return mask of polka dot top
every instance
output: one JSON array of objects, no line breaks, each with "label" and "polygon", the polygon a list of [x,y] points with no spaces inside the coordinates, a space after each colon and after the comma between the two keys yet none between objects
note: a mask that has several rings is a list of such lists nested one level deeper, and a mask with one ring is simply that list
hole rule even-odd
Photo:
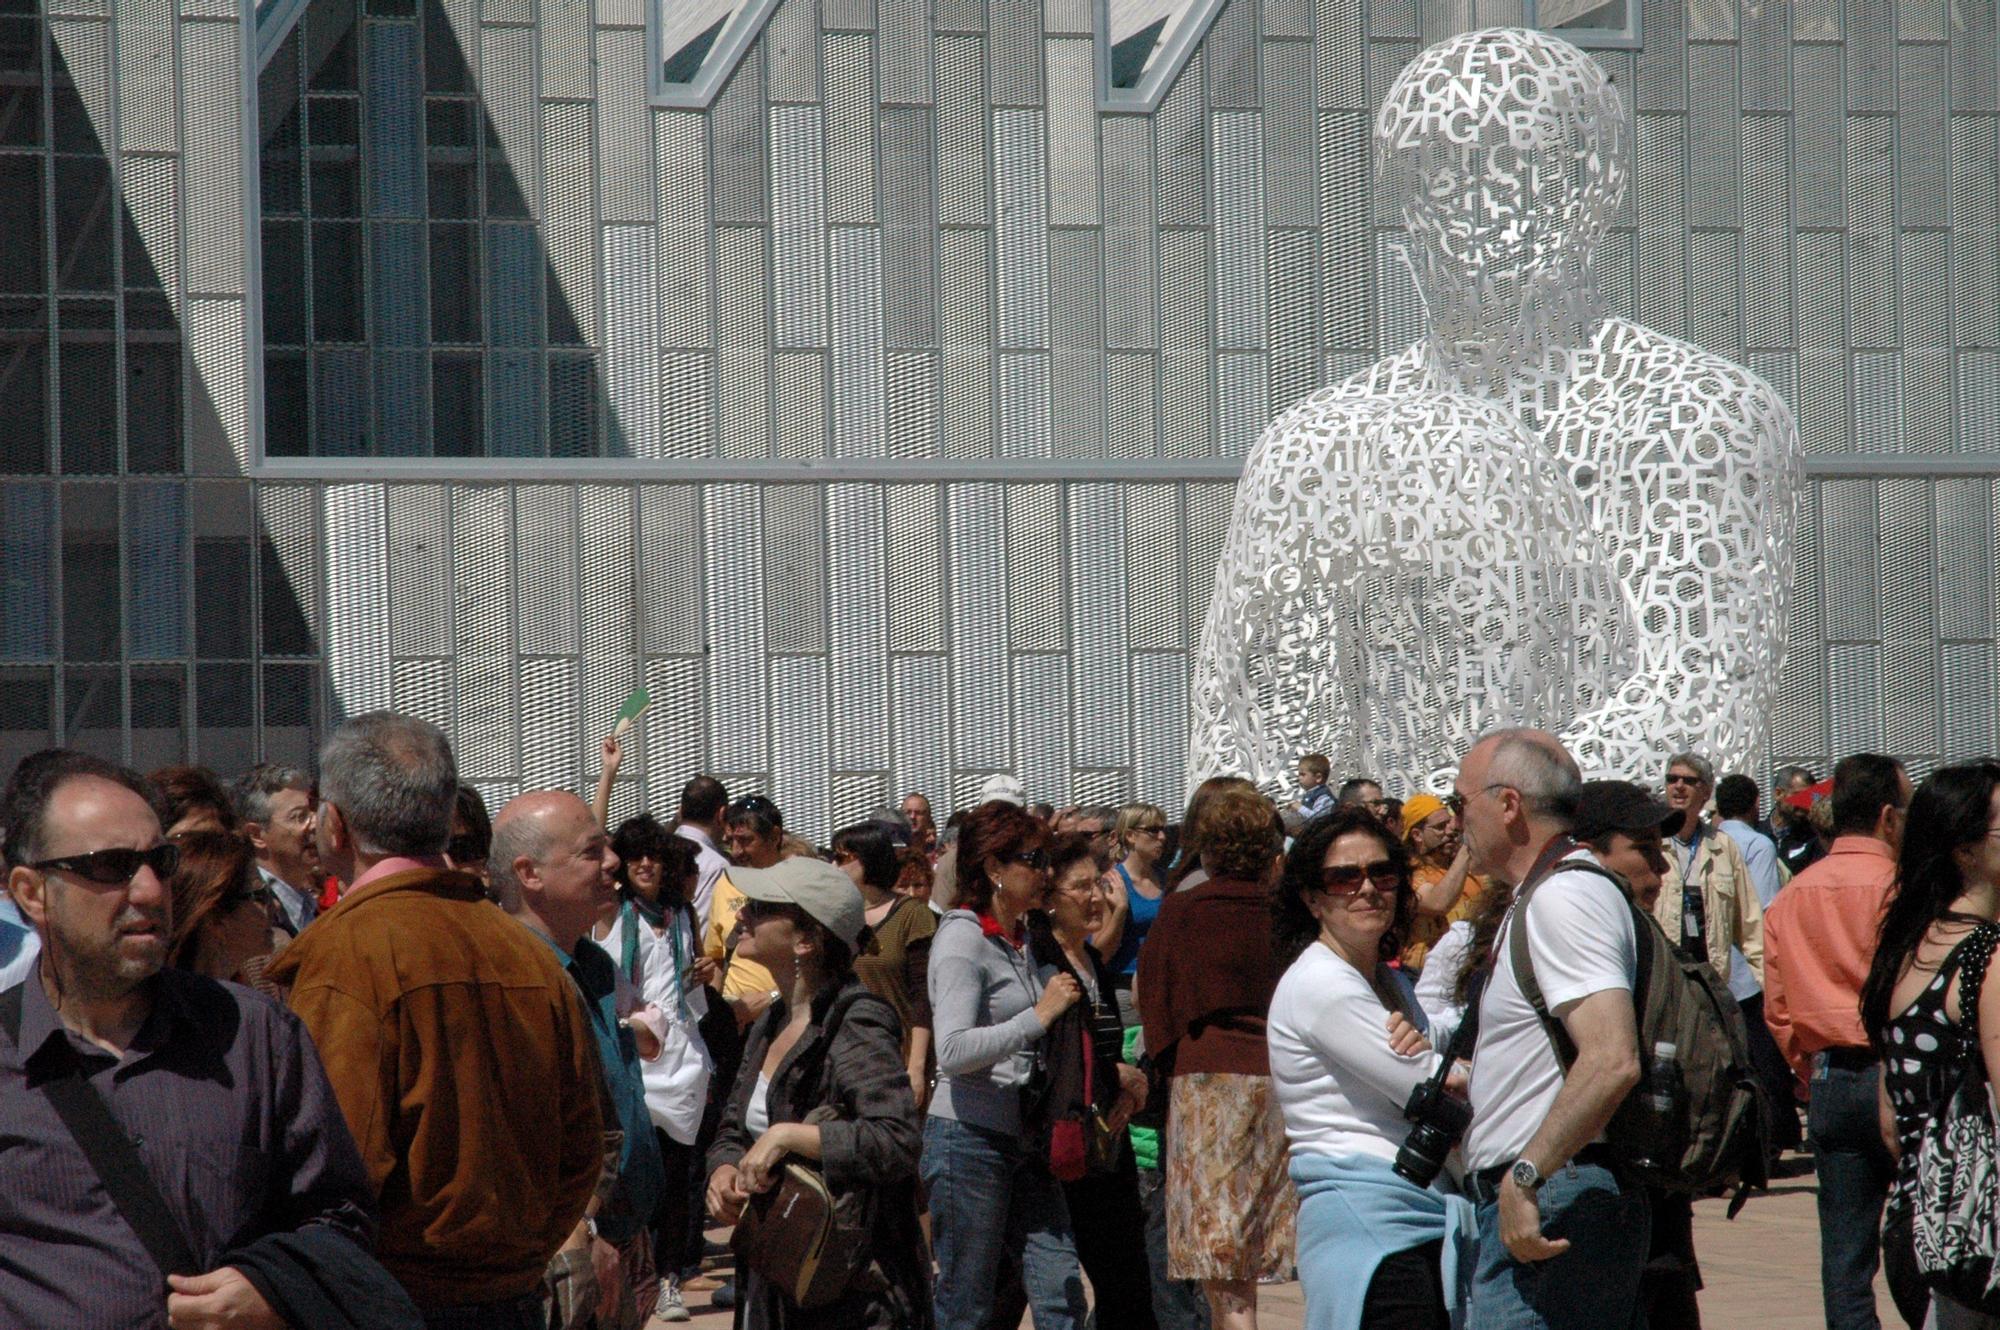
[{"label": "polka dot top", "polygon": [[1934,977],[1903,1012],[1889,1021],[1884,1030],[1884,1080],[1895,1119],[1899,1148],[1896,1183],[1888,1202],[1892,1214],[1908,1207],[1914,1188],[1920,1135],[1943,1099],[1955,1085],[1967,1058],[1979,1055],[1973,1027],[1951,1019],[1946,1010],[1946,998],[1961,962],[1990,955],[2000,930],[1989,924],[1971,930],[1947,955]]}]

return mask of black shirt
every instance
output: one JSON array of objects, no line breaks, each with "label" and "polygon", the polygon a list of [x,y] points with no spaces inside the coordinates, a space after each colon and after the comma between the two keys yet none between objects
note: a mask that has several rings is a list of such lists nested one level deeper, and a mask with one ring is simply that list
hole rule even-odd
[{"label": "black shirt", "polygon": [[365,1172],[314,1049],[296,1016],[249,990],[168,968],[154,978],[154,1006],[122,1059],[66,1030],[34,973],[22,984],[19,1043],[0,1035],[0,1234],[0,1325],[77,1330],[167,1326],[165,1279],[106,1192],[89,1161],[38,1086],[72,1056],[129,1135],[203,1271],[217,1267],[229,1251],[265,1234],[323,1225],[351,1236],[365,1250],[372,1240],[373,1204]]}]

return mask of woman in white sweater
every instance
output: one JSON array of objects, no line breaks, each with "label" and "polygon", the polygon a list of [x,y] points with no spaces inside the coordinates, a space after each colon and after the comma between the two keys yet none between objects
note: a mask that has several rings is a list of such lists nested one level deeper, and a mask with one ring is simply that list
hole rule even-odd
[{"label": "woman in white sweater", "polygon": [[1290,852],[1274,905],[1279,954],[1295,956],[1273,995],[1268,1025],[1271,1072],[1284,1118],[1299,1201],[1299,1264],[1310,1330],[1444,1330],[1452,1325],[1458,1233],[1470,1234],[1469,1206],[1435,1186],[1422,1189],[1391,1168],[1411,1126],[1402,1114],[1413,1090],[1435,1072],[1440,1057],[1420,1035],[1428,1024],[1406,977],[1387,963],[1400,952],[1415,910],[1406,850],[1360,806],[1342,806],[1308,824]]}]

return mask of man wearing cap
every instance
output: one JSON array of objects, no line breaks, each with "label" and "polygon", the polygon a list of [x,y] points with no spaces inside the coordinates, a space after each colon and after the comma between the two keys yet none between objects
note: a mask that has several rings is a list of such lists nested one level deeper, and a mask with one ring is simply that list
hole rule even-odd
[{"label": "man wearing cap", "polygon": [[737,869],[731,879],[744,896],[740,950],[772,973],[782,995],[749,1032],[741,1067],[708,1155],[708,1207],[719,1222],[734,1223],[751,1195],[775,1186],[788,1157],[815,1162],[836,1195],[862,1189],[874,1196],[869,1262],[836,1303],[803,1316],[752,1271],[744,1282],[738,1324],[771,1327],[790,1325],[919,1325],[929,1322],[929,1260],[917,1222],[915,1186],[921,1139],[916,1105],[902,1060],[900,1023],[890,1005],[862,988],[851,967],[866,917],[862,895],[842,868],[802,855],[763,869]]},{"label": "man wearing cap", "polygon": [[[935,863],[931,907],[941,914],[955,907],[958,897],[956,865],[958,844],[955,840],[938,855]],[[1018,778],[1006,773],[999,773],[989,777],[981,786],[975,808],[993,802],[1002,802],[1025,808],[1026,804],[1025,790]]]},{"label": "man wearing cap", "polygon": [[1403,965],[1411,971],[1420,971],[1428,954],[1452,923],[1470,918],[1485,890],[1486,880],[1470,872],[1469,855],[1463,846],[1458,814],[1435,795],[1421,792],[1403,803],[1399,828],[1411,857],[1411,884],[1416,897],[1417,913],[1403,957]]},{"label": "man wearing cap", "polygon": [[[1582,785],[1572,836],[1588,846],[1603,866],[1620,875],[1631,890],[1635,904],[1649,912],[1656,907],[1670,863],[1662,836],[1680,825],[1683,814],[1640,786],[1626,781],[1598,780]],[[1640,1284],[1649,1327],[1699,1326],[1696,1292],[1703,1286],[1693,1245],[1691,1198],[1650,1189],[1651,1244]]]}]

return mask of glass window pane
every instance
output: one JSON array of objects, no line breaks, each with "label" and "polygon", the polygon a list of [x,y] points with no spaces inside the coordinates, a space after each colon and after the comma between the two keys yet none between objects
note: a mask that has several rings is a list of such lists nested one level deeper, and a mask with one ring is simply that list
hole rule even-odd
[{"label": "glass window pane", "polygon": [[195,592],[196,654],[205,658],[242,658],[252,656],[251,623],[253,601],[251,560],[253,545],[246,539],[199,539],[195,545]]},{"label": "glass window pane", "polygon": [[181,351],[177,342],[139,341],[135,336],[126,346],[126,390],[128,470],[134,473],[171,473],[185,470],[182,449]]},{"label": "glass window pane", "polygon": [[368,453],[369,391],[367,353],[359,348],[326,348],[314,355],[316,372],[315,393],[316,409],[315,454],[322,456],[358,456]]},{"label": "glass window pane", "polygon": [[313,291],[313,327],[316,341],[359,343],[363,338],[363,257],[360,224],[343,222],[315,222],[312,229]]},{"label": "glass window pane", "polygon": [[435,454],[439,456],[476,457],[484,452],[483,406],[481,362],[477,355],[440,353],[434,357],[432,372],[432,412]]},{"label": "glass window pane", "polygon": [[101,158],[57,158],[55,165],[55,193],[57,237],[56,256],[58,289],[66,291],[109,291],[113,285],[112,222],[119,206],[113,194],[109,162]]},{"label": "glass window pane", "polygon": [[65,672],[64,717],[64,744],[116,762],[124,763],[124,700],[121,674],[117,667],[71,668]]},{"label": "glass window pane", "polygon": [[106,387],[115,382],[115,350],[106,340],[80,341],[88,333],[64,336],[60,349],[62,469],[67,474],[111,474],[117,471],[116,395]]},{"label": "glass window pane", "polygon": [[305,236],[304,223],[296,221],[267,221],[262,228],[264,334],[267,345],[303,345],[307,339],[306,320],[307,310]]},{"label": "glass window pane", "polygon": [[186,654],[184,589],[187,537],[184,491],[180,483],[152,483],[128,485],[126,493],[125,531],[132,597],[127,652],[134,659],[163,659]]},{"label": "glass window pane", "polygon": [[131,765],[142,772],[184,762],[187,757],[185,702],[186,681],[183,667],[157,665],[133,668],[131,680]]},{"label": "glass window pane", "polygon": [[0,157],[0,291],[41,294],[47,289],[43,241],[45,231],[44,196],[40,157],[9,155]]},{"label": "glass window pane", "polygon": [[54,501],[51,485],[14,483],[0,488],[0,659],[27,661],[48,659],[52,653]]},{"label": "glass window pane", "polygon": [[50,669],[0,669],[0,770],[12,772],[24,756],[54,745],[58,743],[53,706],[53,673]]},{"label": "glass window pane", "polygon": [[65,485],[62,490],[63,657],[73,661],[112,661],[119,660],[124,599],[120,580],[118,504],[117,491],[109,485]]},{"label": "glass window pane", "polygon": [[50,469],[47,397],[47,349],[45,336],[16,332],[0,332],[0,421],[6,421],[6,428],[0,431],[0,472],[15,474],[44,474]]},{"label": "glass window pane", "polygon": [[430,229],[431,315],[431,335],[434,342],[478,344],[482,339],[479,291],[479,228],[475,225],[434,224]]}]

